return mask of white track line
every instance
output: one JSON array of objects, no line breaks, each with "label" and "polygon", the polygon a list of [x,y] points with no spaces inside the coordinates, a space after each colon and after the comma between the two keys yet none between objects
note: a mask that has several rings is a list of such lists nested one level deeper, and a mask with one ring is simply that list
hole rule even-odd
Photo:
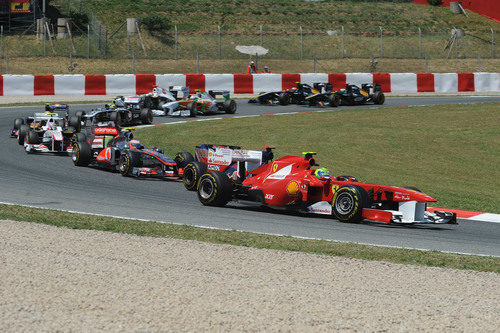
[{"label": "white track line", "polygon": [[175,222],[159,221],[154,220],[112,215],[93,213],[69,210],[52,208],[41,207],[33,205],[19,204],[15,203],[1,202],[0,200],[0,204],[12,206],[19,206],[47,210],[52,210],[70,213],[114,218],[126,220],[134,220],[157,223],[184,226],[190,226],[204,229],[228,231],[233,231],[281,237],[290,237],[298,239],[311,240],[317,240],[342,243],[353,243],[361,245],[394,248],[415,250],[424,251],[436,251],[446,253],[491,257],[500,257],[500,256],[462,252],[447,251],[443,251],[431,249],[408,247],[371,243],[349,241],[319,238],[273,233],[256,232],[236,229],[232,228],[224,228],[182,223]]}]

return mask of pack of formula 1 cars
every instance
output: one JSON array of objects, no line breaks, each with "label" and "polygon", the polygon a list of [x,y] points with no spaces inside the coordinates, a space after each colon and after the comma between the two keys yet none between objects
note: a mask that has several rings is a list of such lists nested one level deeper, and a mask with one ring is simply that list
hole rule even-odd
[{"label": "pack of formula 1 cars", "polygon": [[[204,206],[224,206],[232,201],[247,201],[276,209],[331,216],[342,222],[358,222],[363,220],[387,223],[406,224],[456,224],[456,214],[443,211],[428,212],[427,204],[437,200],[412,187],[400,187],[360,182],[353,176],[331,176],[327,168],[318,168],[313,152],[306,152],[301,156],[286,156],[275,159],[272,146],[266,146],[261,150],[246,150],[238,146],[205,144],[196,147],[194,153],[180,152],[173,158],[166,155],[157,147],[148,148],[134,137],[132,128],[123,128],[124,125],[151,124],[153,115],[188,116],[211,113],[234,113],[237,107],[227,91],[196,92],[192,96],[186,87],[171,87],[167,90],[155,86],[152,93],[130,97],[118,96],[110,105],[87,112],[79,111],[71,115],[69,106],[62,104],[45,104],[45,110],[25,118],[17,118],[10,133],[27,152],[69,153],[75,166],[83,167],[90,166],[120,172],[123,176],[152,177],[181,180],[187,190],[196,191],[198,199]],[[360,104],[368,102],[383,104],[384,98],[379,85],[348,86],[336,92],[329,83],[316,83],[311,86],[299,83],[295,89],[259,95],[253,102],[286,105],[292,103],[297,104],[331,106]]]}]

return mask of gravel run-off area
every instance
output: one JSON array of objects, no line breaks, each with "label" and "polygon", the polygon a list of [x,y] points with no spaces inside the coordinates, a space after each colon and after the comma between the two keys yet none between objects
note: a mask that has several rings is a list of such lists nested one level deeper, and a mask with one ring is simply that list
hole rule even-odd
[{"label": "gravel run-off area", "polygon": [[500,274],[403,265],[271,250],[265,250],[163,238],[157,238],[84,230],[73,230],[26,222],[0,221],[0,332],[38,331],[142,331],[368,331],[411,332],[415,331],[480,332],[497,332],[500,325]]}]

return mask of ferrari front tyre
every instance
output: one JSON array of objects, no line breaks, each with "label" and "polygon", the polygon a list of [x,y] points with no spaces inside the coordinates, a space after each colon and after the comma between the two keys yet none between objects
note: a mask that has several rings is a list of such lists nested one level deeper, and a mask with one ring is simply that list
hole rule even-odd
[{"label": "ferrari front tyre", "polygon": [[28,143],[32,144],[36,144],[40,143],[40,139],[39,135],[35,132],[33,131],[29,131],[28,134]]},{"label": "ferrari front tyre", "polygon": [[189,116],[192,117],[196,117],[198,111],[197,108],[196,103],[192,102],[192,103],[187,104],[187,111],[188,109],[190,113]]},{"label": "ferrari front tyre", "polygon": [[14,121],[14,125],[13,128],[17,130],[21,127],[20,126],[24,124],[24,119],[20,118],[16,118]]},{"label": "ferrari front tyre", "polygon": [[74,128],[75,130],[75,131],[79,132],[81,128],[81,118],[77,116],[71,116],[68,121],[68,125]]},{"label": "ferrari front tyre", "polygon": [[225,100],[224,103],[224,109],[227,114],[233,114],[235,113],[237,109],[237,105],[235,100]]},{"label": "ferrari front tyre", "polygon": [[285,93],[281,93],[278,98],[280,105],[286,105],[290,104],[291,99],[289,94]]},{"label": "ferrari front tyre", "polygon": [[198,197],[200,201],[203,205],[210,206],[217,206],[221,207],[227,204],[232,198],[233,183],[232,182],[225,173],[218,171],[210,171],[202,175],[198,183]]},{"label": "ferrari front tyre", "polygon": [[344,185],[337,190],[334,195],[332,201],[332,211],[335,218],[342,222],[359,222],[363,219],[362,215],[363,211],[368,205],[368,195],[365,189],[357,185]]},{"label": "ferrari front tyre", "polygon": [[176,162],[178,168],[183,168],[189,163],[194,161],[194,158],[192,154],[188,152],[178,152],[174,158],[175,163]]},{"label": "ferrari front tyre", "polygon": [[152,111],[148,108],[142,108],[140,112],[140,119],[142,123],[143,124],[148,125],[146,124],[151,124],[153,121],[153,115]]},{"label": "ferrari front tyre", "polygon": [[27,133],[29,130],[29,126],[27,125],[21,125],[18,132],[17,140],[19,145],[24,145],[24,144],[26,137]]},{"label": "ferrari front tyre", "polygon": [[200,178],[203,174],[207,172],[207,168],[205,164],[197,161],[193,161],[187,164],[186,164],[183,170],[183,183],[186,189],[190,191],[193,191],[197,189],[197,185]]},{"label": "ferrari front tyre", "polygon": [[72,155],[72,159],[75,166],[87,166],[90,164],[92,157],[92,153],[90,145],[86,142],[76,142],[73,147]]},{"label": "ferrari front tyre", "polygon": [[336,94],[332,94],[328,97],[329,105],[332,107],[337,107],[340,105],[341,99],[340,101],[340,96]]}]

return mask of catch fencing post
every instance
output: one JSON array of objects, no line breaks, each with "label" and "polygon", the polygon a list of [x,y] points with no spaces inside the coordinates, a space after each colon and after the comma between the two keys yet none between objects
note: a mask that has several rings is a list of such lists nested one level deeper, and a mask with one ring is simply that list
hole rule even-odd
[{"label": "catch fencing post", "polygon": [[478,72],[481,72],[481,57],[479,53],[478,56]]},{"label": "catch fencing post", "polygon": [[317,63],[317,59],[315,54],[314,56],[314,73],[317,73],[317,68],[316,70],[317,65],[316,67]]},{"label": "catch fencing post", "polygon": [[44,19],[44,24],[42,24],[43,36],[43,55],[46,56],[46,33],[45,18]]},{"label": "catch fencing post", "polygon": [[132,54],[132,69],[134,76],[135,74],[135,53],[133,49]]},{"label": "catch fencing post", "polygon": [[260,25],[260,46],[263,46],[263,32],[262,25]]},{"label": "catch fencing post", "polygon": [[221,29],[219,24],[218,26],[218,56],[220,60],[221,57]]},{"label": "catch fencing post", "polygon": [[421,33],[421,29],[420,27],[418,28],[419,34],[419,53],[418,57],[421,58],[422,45],[421,41],[422,43],[421,36],[422,38]]},{"label": "catch fencing post", "polygon": [[494,32],[492,28],[490,28],[491,32],[491,57],[494,58],[495,58],[495,51],[494,44],[495,46],[494,37]]},{"label": "catch fencing post", "polygon": [[300,60],[304,59],[303,58],[303,30],[301,25],[300,27]]},{"label": "catch fencing post", "polygon": [[380,33],[380,56],[382,59],[383,55],[383,31],[381,27],[379,25]]},{"label": "catch fencing post", "polygon": [[87,28],[88,32],[87,45],[87,57],[89,60],[90,56],[90,25],[88,25],[88,30]]},{"label": "catch fencing post", "polygon": [[429,72],[428,71],[428,55],[426,52],[425,57],[425,73]]},{"label": "catch fencing post", "polygon": [[196,53],[197,70],[196,73],[199,74],[199,53]]},{"label": "catch fencing post", "polygon": [[178,34],[177,25],[174,26],[175,32],[175,60],[177,60],[178,54]]},{"label": "catch fencing post", "polygon": [[9,59],[8,52],[6,52],[6,74],[10,73],[9,72]]},{"label": "catch fencing post", "polygon": [[0,57],[3,57],[3,25],[1,26],[0,35]]},{"label": "catch fencing post", "polygon": [[344,26],[342,26],[341,29],[341,58],[344,58]]}]

